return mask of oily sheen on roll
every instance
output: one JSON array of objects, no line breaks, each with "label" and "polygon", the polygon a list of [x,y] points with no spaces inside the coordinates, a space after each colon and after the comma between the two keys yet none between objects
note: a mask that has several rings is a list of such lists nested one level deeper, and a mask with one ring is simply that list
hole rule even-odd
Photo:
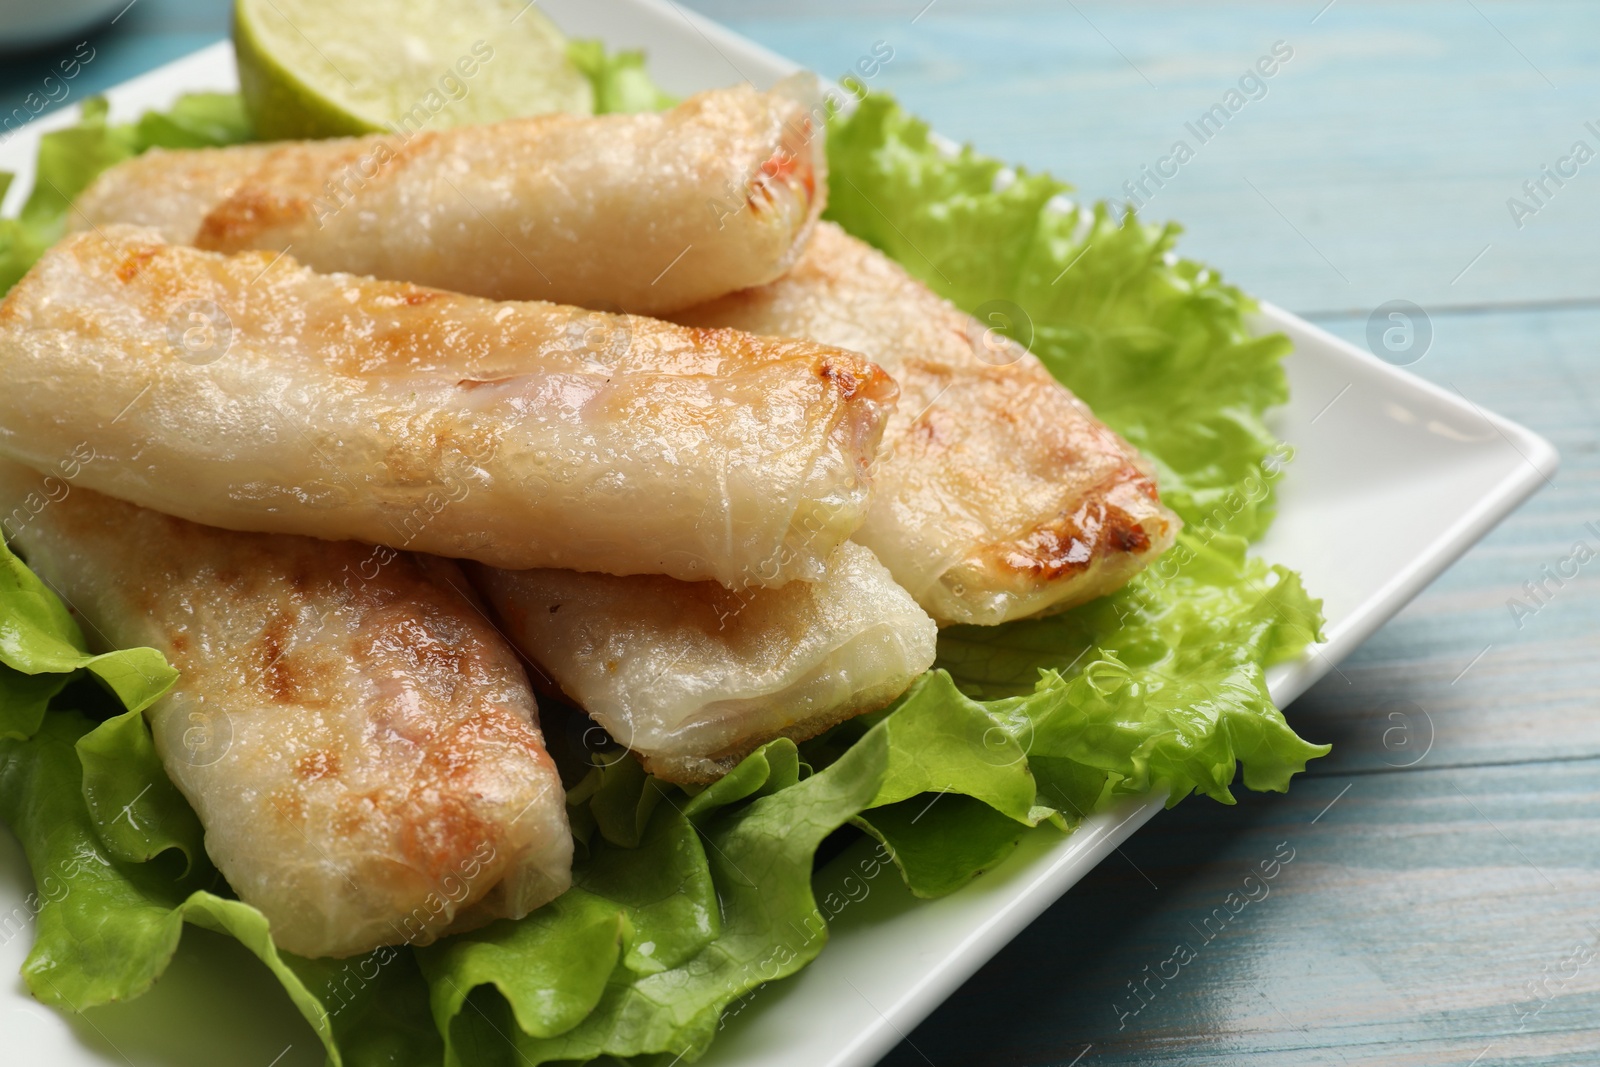
[{"label": "oily sheen on roll", "polygon": [[511,568],[554,567],[619,574],[656,573],[741,587],[817,578],[834,549],[861,524],[869,504],[870,464],[897,389],[885,373],[855,354],[821,345],[595,313],[540,302],[506,303],[353,276],[317,274],[288,258],[257,252],[224,255],[168,244],[148,228],[110,227],[70,236],[48,252],[0,305],[0,453],[46,471],[85,439],[107,460],[84,469],[82,485],[209,526],[377,543]]},{"label": "oily sheen on roll", "polygon": [[411,134],[146,153],[107,171],[79,198],[71,224],[85,228],[121,223],[153,225],[169,240],[221,251],[287,251],[319,271],[343,271],[446,288],[497,299],[542,300],[657,315],[777,278],[797,256],[826,198],[826,166],[816,79],[803,74],[766,93],[746,85],[700,93],[666,112],[591,116],[552,114]]},{"label": "oily sheen on roll", "polygon": [[347,956],[388,944],[421,944],[501,918],[519,918],[568,888],[572,849],[562,787],[539,730],[535,700],[515,654],[467,597],[465,581],[453,564],[369,546],[211,529],[124,503],[73,484],[65,494],[28,469],[0,460],[0,512],[11,543],[76,612],[93,642],[107,648],[154,646],[180,671],[176,685],[146,712],[165,770],[201,817],[207,852],[240,898],[266,914],[277,946],[303,956]]}]

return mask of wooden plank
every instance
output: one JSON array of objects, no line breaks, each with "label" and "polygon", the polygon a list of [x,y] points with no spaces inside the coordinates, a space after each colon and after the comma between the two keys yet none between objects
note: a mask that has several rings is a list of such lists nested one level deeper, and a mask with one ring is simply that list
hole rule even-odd
[{"label": "wooden plank", "polygon": [[[1335,743],[1347,759],[1359,754],[1365,769],[1380,769],[1407,762],[1431,739],[1430,766],[1600,755],[1600,717],[1594,714],[1594,693],[1600,690],[1600,664],[1592,653],[1600,626],[1600,407],[1600,364],[1590,357],[1600,328],[1600,311],[1434,316],[1434,348],[1411,370],[1546,433],[1563,452],[1563,468],[1548,486],[1295,706],[1291,718],[1310,737]],[[1365,322],[1338,319],[1323,324],[1356,344],[1364,344]],[[1596,557],[1580,566],[1579,542]]]},{"label": "wooden plank", "polygon": [[[1162,814],[996,958],[884,1061],[886,1067],[913,1067],[922,1063],[980,1065],[1067,1064],[1089,1045],[1083,1064],[1465,1064],[1488,1048],[1478,1065],[1591,1063],[1600,1045],[1600,917],[1592,905],[1600,891],[1600,760],[1530,766],[1330,776],[1298,783],[1289,796],[1247,796],[1233,809],[1196,799]],[[1563,965],[1581,944],[1594,958]]]},{"label": "wooden plank", "polygon": [[[807,5],[803,12],[780,0],[700,0],[694,6],[828,74],[841,73],[878,39],[895,47],[895,58],[871,84],[895,93],[947,135],[1077,183],[1086,198],[1122,197],[1121,187],[1185,136],[1198,153],[1149,203],[1152,216],[1185,222],[1187,253],[1215,264],[1251,290],[1293,309],[1370,308],[1392,298],[1453,305],[1509,299],[1593,298],[1600,266],[1585,250],[1600,233],[1600,162],[1586,168],[1518,231],[1505,202],[1581,137],[1600,151],[1600,139],[1582,124],[1600,116],[1592,49],[1596,10],[1577,3],[1359,3],[1341,0],[1311,24],[1321,3],[1199,5],[994,3],[940,0],[912,23],[926,2]],[[1220,99],[1277,39],[1295,49],[1260,99],[1243,106],[1221,134],[1203,146],[1183,126]],[[1487,244],[1494,247],[1463,278],[1454,279]]]}]

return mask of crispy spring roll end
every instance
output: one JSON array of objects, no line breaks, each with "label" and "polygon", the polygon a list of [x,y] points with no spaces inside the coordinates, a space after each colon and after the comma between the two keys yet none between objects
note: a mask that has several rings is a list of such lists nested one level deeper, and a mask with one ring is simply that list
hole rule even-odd
[{"label": "crispy spring roll end", "polygon": [[1103,487],[1090,493],[1075,510],[1038,524],[1017,537],[980,546],[972,555],[943,572],[925,598],[939,615],[991,625],[1014,619],[1054,615],[1118,590],[1172,546],[1183,521],[1160,502],[1153,477],[1131,462]]},{"label": "crispy spring roll end", "polygon": [[804,741],[849,718],[890,704],[933,664],[937,627],[867,548],[847,542],[833,555],[820,582],[793,582],[781,587],[730,590],[712,582],[688,583],[655,576],[622,577],[555,570],[508,571],[472,566],[469,573],[498,614],[508,635],[565,694],[640,758],[649,772],[673,782],[694,783],[716,780],[761,744],[780,736]]},{"label": "crispy spring roll end", "polygon": [[766,336],[804,338],[861,353],[895,378],[901,390],[898,412],[889,419],[875,469],[874,500],[864,524],[852,538],[874,550],[900,583],[940,624],[994,624],[1060,611],[1114,591],[1171,545],[1182,522],[1158,500],[1152,466],[1057,381],[1034,355],[955,308],[883,254],[830,222],[819,223],[801,259],[787,275],[770,285],[744,291],[674,316],[684,324],[735,328]]}]

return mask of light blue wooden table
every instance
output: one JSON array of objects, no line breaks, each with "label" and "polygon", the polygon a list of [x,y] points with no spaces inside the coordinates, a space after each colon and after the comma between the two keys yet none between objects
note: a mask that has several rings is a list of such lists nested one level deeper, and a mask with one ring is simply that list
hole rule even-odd
[{"label": "light blue wooden table", "polygon": [[[1209,5],[863,0],[782,4],[766,0],[695,0],[692,6],[827,74],[839,74],[880,40],[895,50],[877,81],[949,136],[1073,181],[1090,197],[1117,196],[1277,41],[1294,51],[1258,97],[1151,199],[1145,214],[1184,221],[1187,253],[1217,266],[1242,286],[1362,344],[1368,312],[1388,299],[1411,299],[1429,312],[1436,339],[1414,371],[1540,430],[1564,452],[1560,476],[1289,712],[1302,734],[1335,747],[1287,796],[1247,797],[1233,810],[1197,800],[1161,816],[1033,926],[888,1057],[894,1067],[987,1065],[1242,1064],[1568,1065],[1600,1062],[1600,562],[1555,587],[1538,614],[1516,619],[1506,603],[1583,541],[1600,546],[1585,522],[1600,522],[1600,158],[1532,202],[1522,188],[1584,140],[1599,151],[1600,9],[1581,3],[1245,3]],[[111,33],[92,37],[98,55],[75,83],[75,97],[115,83],[224,35],[225,4],[192,0],[140,0]],[[1282,841],[1296,857],[1271,889],[1146,1004],[1129,991]],[[56,56],[0,59],[0,115],[22,100]],[[1407,714],[1413,732],[1397,735],[1393,713]]]}]

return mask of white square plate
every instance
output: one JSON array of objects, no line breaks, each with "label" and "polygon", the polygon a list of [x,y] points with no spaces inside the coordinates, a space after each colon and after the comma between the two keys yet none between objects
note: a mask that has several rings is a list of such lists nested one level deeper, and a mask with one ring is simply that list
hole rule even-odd
[{"label": "white square plate", "polygon": [[[1553,474],[1559,458],[1548,441],[1458,396],[1415,378],[1275,307],[1264,306],[1259,326],[1288,334],[1296,348],[1287,363],[1293,400],[1275,415],[1275,430],[1296,449],[1280,488],[1280,515],[1259,554],[1300,571],[1311,594],[1325,598],[1327,642],[1271,672],[1270,689],[1280,707],[1304,692]],[[865,842],[818,874],[819,901],[837,890],[830,942],[817,961],[796,977],[761,990],[739,1006],[703,1064],[772,1067],[864,1067],[873,1063],[1016,934],[1160,809],[1163,797],[1151,797],[1094,817],[1067,838],[1046,827],[1027,836],[1012,858],[961,890],[937,901],[915,902],[892,873],[860,878]],[[287,1007],[271,1012],[272,982],[229,947],[194,929],[184,936],[196,944],[147,998],[72,1021],[34,1003],[16,976],[29,940],[5,921],[32,888],[25,862],[13,839],[0,841],[0,1038],[7,1062],[72,1067],[107,1064],[316,1064],[322,1056],[311,1034]],[[682,94],[746,79],[766,87],[796,65],[667,0],[546,0],[542,7],[569,35],[602,37],[611,47],[646,48],[652,74],[671,92]],[[237,87],[231,46],[222,42],[111,90],[112,116],[126,120],[188,91]],[[77,121],[74,107],[27,126],[0,146],[0,169],[18,172],[10,210],[30,186],[39,135]]]}]

